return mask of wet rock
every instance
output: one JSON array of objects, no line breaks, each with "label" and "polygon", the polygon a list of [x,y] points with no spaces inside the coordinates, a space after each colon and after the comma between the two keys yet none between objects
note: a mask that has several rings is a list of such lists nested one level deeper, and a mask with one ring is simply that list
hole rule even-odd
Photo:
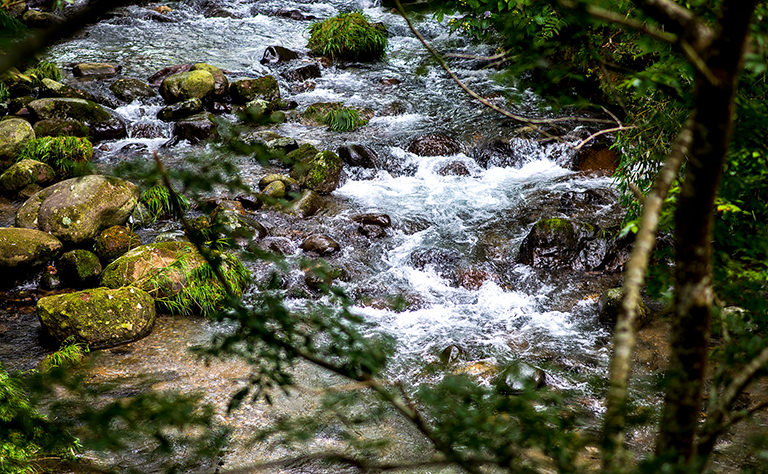
[{"label": "wet rock", "polygon": [[439,356],[441,363],[446,365],[450,365],[455,363],[465,358],[467,354],[466,350],[462,347],[454,344],[451,344],[441,351]]},{"label": "wet rock", "polygon": [[462,150],[460,144],[453,139],[444,135],[434,134],[427,135],[415,138],[409,145],[407,151],[420,156],[444,156],[456,154]]},{"label": "wet rock", "polygon": [[158,118],[164,121],[174,121],[197,114],[203,110],[203,105],[201,100],[197,98],[192,98],[180,101],[163,107],[158,113]]},{"label": "wet rock", "polygon": [[173,134],[176,141],[183,140],[187,140],[192,144],[196,144],[205,141],[218,139],[218,134],[217,125],[212,115],[207,113],[203,113],[180,120],[173,125]]},{"label": "wet rock", "polygon": [[610,205],[616,202],[614,194],[607,190],[601,189],[588,189],[583,191],[569,191],[562,194],[559,200],[559,211],[566,214],[580,214],[583,212],[595,213],[596,208]]},{"label": "wet rock", "polygon": [[415,251],[411,254],[410,259],[414,267],[422,270],[430,268],[434,270],[437,274],[444,278],[454,279],[455,270],[461,258],[461,254],[457,250],[438,248],[429,248]]},{"label": "wet rock", "polygon": [[88,126],[77,120],[71,119],[49,119],[37,121],[34,125],[35,137],[40,138],[48,136],[53,137],[64,136],[87,137],[90,132]]},{"label": "wet rock", "polygon": [[320,68],[317,64],[312,63],[283,73],[283,77],[290,82],[300,82],[312,79],[321,77],[322,76]]},{"label": "wet rock", "polygon": [[164,130],[162,126],[156,123],[147,121],[140,121],[133,124],[129,135],[133,138],[162,138],[164,134]]},{"label": "wet rock", "polygon": [[73,336],[76,342],[88,344],[93,349],[111,347],[141,339],[150,333],[155,321],[155,305],[151,296],[144,291],[133,287],[115,289],[99,288],[66,294],[45,297],[38,300],[37,313],[44,329],[60,343]]},{"label": "wet rock", "polygon": [[[598,321],[604,325],[613,328],[617,322],[618,316],[621,310],[623,297],[623,287],[609,288],[601,294],[598,305]],[[641,300],[636,309],[637,319],[636,321],[637,327],[642,326],[647,321],[648,309]]]},{"label": "wet rock", "polygon": [[481,166],[487,169],[494,167],[521,167],[528,158],[522,152],[523,148],[514,146],[514,144],[509,141],[497,139],[482,144],[472,150],[471,155],[474,160]]},{"label": "wet rock", "polygon": [[87,78],[106,78],[115,76],[122,70],[122,66],[105,63],[80,63],[73,66],[73,73],[76,77]]},{"label": "wet rock", "polygon": [[291,176],[295,179],[304,187],[311,189],[319,194],[330,194],[338,187],[341,175],[343,165],[339,157],[335,153],[328,151],[324,151],[317,154],[312,158],[305,162],[298,163],[293,166],[291,172]]},{"label": "wet rock", "polygon": [[192,64],[181,64],[179,65],[169,66],[158,71],[154,74],[148,78],[148,82],[151,86],[158,87],[161,85],[164,79],[172,75],[190,71]]},{"label": "wet rock", "polygon": [[469,176],[470,172],[466,165],[460,161],[452,161],[442,166],[438,169],[437,173],[442,176]]},{"label": "wet rock", "polygon": [[285,197],[286,193],[286,188],[285,184],[281,181],[274,181],[265,186],[264,189],[261,191],[264,196],[275,199],[279,199]]},{"label": "wet rock", "polygon": [[246,214],[239,202],[235,201],[229,201],[240,205],[239,209],[233,210],[221,205],[213,212],[210,218],[211,228],[213,233],[212,237],[223,239],[228,239],[240,247],[245,247],[251,242],[265,237],[268,233],[266,228],[262,224],[252,217]]},{"label": "wet rock", "polygon": [[320,262],[309,262],[301,269],[304,273],[304,279],[305,283],[309,289],[316,291],[327,288],[332,284],[334,280],[339,279],[343,273],[340,269],[331,268]]},{"label": "wet rock", "polygon": [[46,98],[33,101],[27,106],[37,120],[58,119],[70,119],[78,121],[88,126],[91,137],[95,140],[119,139],[126,136],[126,125],[120,116],[91,101],[81,99],[59,98]]},{"label": "wet rock", "polygon": [[25,120],[18,118],[12,118],[0,121],[0,161],[6,161],[15,159],[22,146],[29,140],[36,138],[36,134],[30,123]]},{"label": "wet rock", "polygon": [[46,29],[61,24],[66,20],[62,17],[53,13],[29,9],[21,17],[21,21],[30,28],[37,28]]},{"label": "wet rock", "polygon": [[117,178],[98,175],[90,175],[62,181],[40,191],[27,200],[18,211],[16,218],[17,227],[40,229],[53,235],[66,244],[76,245],[90,241],[98,235],[102,229],[125,223],[139,201],[139,191],[137,186],[127,181]]},{"label": "wet rock", "polygon": [[342,109],[345,105],[341,102],[318,102],[310,105],[306,109],[302,114],[302,118],[308,125],[324,125],[324,118],[329,112]]},{"label": "wet rock", "polygon": [[291,212],[299,215],[303,218],[309,217],[317,213],[324,206],[323,198],[313,191],[311,190],[307,190],[291,204]]},{"label": "wet rock", "polygon": [[[48,233],[33,229],[15,228],[0,228],[0,268],[13,271],[18,270],[23,271],[32,270],[40,267],[59,255],[63,247],[60,241]],[[11,274],[5,274],[0,279],[13,278]]]},{"label": "wet rock", "polygon": [[493,385],[499,393],[507,395],[518,395],[530,389],[539,389],[546,386],[546,375],[543,370],[523,363],[521,363],[503,370],[494,378]]},{"label": "wet rock", "polygon": [[283,256],[296,254],[297,246],[289,239],[285,237],[269,236],[259,241],[258,246],[259,249],[275,253]]},{"label": "wet rock", "polygon": [[305,143],[300,145],[297,149],[290,152],[286,156],[286,163],[292,165],[308,161],[319,153],[318,149],[309,143]]},{"label": "wet rock", "polygon": [[457,272],[457,281],[458,285],[464,288],[475,291],[481,288],[484,283],[492,278],[492,274],[484,270],[478,269],[462,269]]},{"label": "wet rock", "polygon": [[362,235],[371,239],[382,238],[386,236],[386,230],[382,227],[376,225],[364,224],[357,227],[359,228],[356,230]]},{"label": "wet rock", "polygon": [[255,199],[248,195],[239,195],[234,198],[242,205],[245,210],[251,211],[255,211],[261,208],[263,203],[259,200]]},{"label": "wet rock", "polygon": [[601,236],[592,225],[569,219],[552,218],[538,221],[524,239],[521,245],[516,261],[540,269],[585,271],[597,268],[602,262],[607,254],[608,244],[607,239]]},{"label": "wet rock", "polygon": [[109,263],[126,253],[130,250],[141,245],[141,240],[133,231],[123,226],[116,225],[104,230],[96,237],[94,245],[94,251],[101,261],[105,263]]},{"label": "wet rock", "polygon": [[48,291],[57,290],[63,288],[63,284],[57,270],[53,267],[48,267],[48,270],[44,272],[41,276],[39,285],[40,289]]},{"label": "wet rock", "polygon": [[272,152],[289,153],[297,149],[298,147],[296,140],[290,137],[286,137],[270,130],[258,130],[247,134],[242,138],[243,142],[249,145],[261,144],[265,146]]},{"label": "wet rock", "polygon": [[214,77],[214,87],[213,94],[218,97],[225,96],[228,92],[229,83],[223,71],[216,67],[206,63],[197,63],[191,67],[190,71],[207,71]]},{"label": "wet rock", "polygon": [[383,228],[387,228],[391,227],[391,218],[387,214],[377,213],[367,213],[365,214],[359,214],[351,217],[352,221],[365,225],[370,225],[377,226]]},{"label": "wet rock", "polygon": [[610,175],[616,170],[619,160],[618,155],[615,150],[602,146],[595,146],[580,149],[573,161],[570,167],[574,170],[583,172],[594,173],[601,175]]},{"label": "wet rock", "polygon": [[59,258],[57,262],[57,268],[62,279],[65,284],[74,287],[80,288],[89,286],[96,283],[102,270],[102,267],[98,257],[92,252],[82,249],[76,249],[64,253]]},{"label": "wet rock", "polygon": [[292,188],[292,190],[295,190],[298,184],[296,180],[286,175],[273,173],[265,176],[261,178],[258,184],[260,189],[264,189],[269,185],[275,182],[280,182],[287,188]]},{"label": "wet rock", "polygon": [[40,92],[42,97],[63,98],[74,98],[87,100],[96,102],[94,95],[84,90],[61,83],[48,78],[43,78],[41,82]]},{"label": "wet rock", "polygon": [[122,101],[130,103],[138,99],[153,97],[157,95],[154,89],[144,82],[138,79],[132,78],[122,78],[117,80],[110,85],[110,89],[115,96]]},{"label": "wet rock", "polygon": [[190,70],[190,71],[171,75],[165,78],[160,85],[160,94],[166,102],[170,104],[181,101],[193,98],[202,99],[215,91],[215,80],[213,76],[210,72],[203,70]]},{"label": "wet rock", "polygon": [[285,9],[279,9],[273,14],[278,17],[287,18],[299,21],[311,21],[319,19],[315,16],[303,13],[297,10]]},{"label": "wet rock", "polygon": [[38,161],[25,159],[16,163],[6,170],[0,177],[0,191],[10,194],[15,194],[21,191],[28,186],[43,186],[51,182],[56,178],[56,174],[52,167],[47,164]]},{"label": "wet rock", "polygon": [[351,166],[355,166],[372,169],[379,168],[379,159],[377,154],[372,150],[362,145],[345,145],[338,148],[337,153],[343,162]]},{"label": "wet rock", "polygon": [[234,103],[239,104],[245,104],[254,100],[259,99],[269,102],[280,100],[280,93],[278,84],[274,76],[267,75],[254,79],[243,79],[232,82],[229,88],[230,94]]},{"label": "wet rock", "polygon": [[287,48],[277,45],[273,45],[267,47],[260,62],[262,64],[272,64],[291,61],[298,58],[299,54],[296,52]]},{"label": "wet rock", "polygon": [[314,234],[305,239],[300,246],[300,247],[304,252],[316,254],[320,256],[327,256],[335,253],[340,250],[340,245],[335,240],[328,236],[320,234]]}]

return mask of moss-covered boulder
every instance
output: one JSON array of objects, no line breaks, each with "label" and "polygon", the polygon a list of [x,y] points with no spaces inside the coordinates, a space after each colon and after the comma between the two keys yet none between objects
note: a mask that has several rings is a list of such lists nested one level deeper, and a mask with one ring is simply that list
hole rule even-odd
[{"label": "moss-covered boulder", "polygon": [[88,126],[79,121],[72,119],[47,119],[36,122],[33,127],[35,132],[36,137],[40,138],[45,137],[57,137],[64,136],[87,137],[90,132]]},{"label": "moss-covered boulder", "polygon": [[20,270],[24,271],[38,268],[59,255],[63,247],[59,240],[47,233],[38,230],[17,228],[0,228],[0,268],[7,270]]},{"label": "moss-covered boulder", "polygon": [[188,117],[201,112],[203,109],[203,105],[201,100],[197,98],[192,98],[184,100],[163,107],[158,113],[158,118],[164,121],[173,121]]},{"label": "moss-covered boulder", "polygon": [[188,99],[195,98],[202,99],[215,91],[215,80],[213,76],[210,72],[203,70],[194,70],[171,75],[165,78],[162,82],[160,88],[160,93],[167,103],[173,103]]},{"label": "moss-covered boulder", "polygon": [[122,70],[121,66],[108,63],[79,63],[74,65],[72,71],[76,77],[91,78],[103,78],[112,77],[118,74]]},{"label": "moss-covered boulder", "polygon": [[227,78],[222,70],[209,64],[203,63],[192,64],[191,71],[207,71],[214,77],[214,89],[213,94],[216,96],[223,96],[227,94],[229,85]]},{"label": "moss-covered boulder", "polygon": [[384,55],[388,42],[388,34],[384,23],[372,23],[367,16],[359,12],[352,12],[348,13],[342,13],[334,17],[310,25],[310,36],[307,46],[313,54],[335,58],[358,61],[373,61],[379,59]]},{"label": "moss-covered boulder", "polygon": [[127,227],[116,225],[102,231],[96,238],[94,245],[94,251],[101,261],[107,263],[111,262],[126,253],[130,250],[141,245],[141,238]]},{"label": "moss-covered boulder", "polygon": [[90,93],[81,89],[78,89],[49,78],[43,78],[40,87],[40,93],[42,97],[65,98],[74,98],[95,101],[95,97]]},{"label": "moss-covered boulder", "polygon": [[[623,302],[623,288],[620,287],[606,289],[601,295],[598,304],[598,320],[603,324],[612,328],[616,324]],[[639,327],[648,321],[648,308],[641,300],[636,308],[636,323]]]},{"label": "moss-covered boulder", "polygon": [[91,137],[95,140],[120,139],[126,136],[126,125],[120,116],[91,101],[72,98],[46,98],[35,100],[27,105],[35,120],[62,119],[71,119],[76,120],[88,126]]},{"label": "moss-covered boulder", "polygon": [[306,161],[297,163],[293,167],[291,171],[291,176],[299,182],[302,186],[312,190],[320,194],[330,194],[338,187],[343,164],[339,156],[330,151],[323,151]]},{"label": "moss-covered boulder", "polygon": [[92,348],[107,348],[141,339],[151,332],[155,319],[155,305],[151,296],[140,289],[131,287],[115,289],[99,288],[41,298],[37,305],[37,314],[44,329],[60,343],[71,336],[76,342],[88,344]]},{"label": "moss-covered boulder", "polygon": [[323,207],[324,203],[323,198],[313,191],[311,190],[305,190],[302,194],[291,203],[290,210],[291,213],[296,214],[304,218],[310,217],[318,212]]},{"label": "moss-covered boulder", "polygon": [[0,191],[9,194],[16,194],[28,187],[37,187],[46,185],[51,182],[56,178],[56,174],[52,167],[45,163],[38,161],[26,159],[16,163],[7,169],[0,177]]},{"label": "moss-covered boulder", "polygon": [[89,286],[96,283],[102,270],[102,267],[98,257],[92,252],[82,249],[76,249],[63,253],[57,262],[57,268],[64,283],[70,286],[79,288]]},{"label": "moss-covered boulder", "polygon": [[35,133],[31,124],[25,120],[18,118],[12,118],[0,121],[0,161],[9,161],[15,159],[17,154],[25,142],[35,138]]},{"label": "moss-covered boulder", "polygon": [[233,102],[240,104],[246,104],[254,100],[260,99],[269,103],[281,99],[278,83],[274,76],[269,75],[254,79],[243,79],[235,81],[230,84],[229,89]]},{"label": "moss-covered boulder", "polygon": [[286,155],[285,159],[287,164],[292,165],[299,163],[308,161],[319,153],[318,149],[309,143],[305,143],[300,145],[297,149],[290,152]]},{"label": "moss-covered boulder", "polygon": [[[203,313],[208,314],[218,309],[226,296],[225,288],[216,278],[212,268],[198,252],[192,243],[184,241],[171,241],[154,243],[134,248],[107,266],[102,273],[101,282],[105,287],[116,288],[130,285],[143,289],[155,297],[159,308],[177,314]],[[234,295],[241,295],[250,278],[249,273],[236,257],[225,253],[215,253],[221,262],[221,272],[227,280],[226,284]]]},{"label": "moss-covered boulder", "polygon": [[136,78],[122,78],[117,80],[110,85],[110,89],[115,95],[119,99],[126,102],[132,102],[138,99],[153,97],[157,95],[154,89],[146,83]]},{"label": "moss-covered boulder", "polygon": [[62,181],[40,191],[28,199],[19,210],[16,217],[16,227],[35,228],[50,233],[66,244],[77,245],[90,241],[98,235],[100,231],[114,225],[124,225],[139,200],[139,191],[137,186],[127,181],[117,178],[98,175],[90,175]]},{"label": "moss-covered boulder", "polygon": [[605,258],[608,251],[609,241],[603,233],[590,224],[571,219],[557,218],[549,218],[536,222],[521,244],[516,262],[542,269],[581,271],[593,270],[599,267]]},{"label": "moss-covered boulder", "polygon": [[213,115],[208,113],[201,113],[184,118],[174,123],[173,130],[173,140],[177,142],[182,140],[186,140],[192,144],[196,144],[205,141],[219,139],[218,126]]}]

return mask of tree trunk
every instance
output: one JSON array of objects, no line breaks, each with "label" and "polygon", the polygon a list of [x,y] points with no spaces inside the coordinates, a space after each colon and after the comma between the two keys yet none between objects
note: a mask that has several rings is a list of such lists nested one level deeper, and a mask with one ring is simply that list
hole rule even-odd
[{"label": "tree trunk", "polygon": [[697,74],[694,97],[693,142],[675,215],[675,233],[676,239],[675,302],[671,357],[664,406],[656,448],[657,454],[675,463],[690,465],[694,457],[694,435],[701,416],[702,393],[707,363],[709,333],[713,301],[712,278],[712,233],[714,220],[713,207],[731,136],[737,80],[750,22],[757,0],[731,0],[724,2],[719,32],[708,51],[698,51],[717,84],[710,81],[701,73]]}]

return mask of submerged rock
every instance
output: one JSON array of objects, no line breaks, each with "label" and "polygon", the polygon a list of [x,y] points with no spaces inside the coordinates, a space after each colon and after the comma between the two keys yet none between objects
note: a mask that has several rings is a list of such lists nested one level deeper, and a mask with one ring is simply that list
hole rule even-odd
[{"label": "submerged rock", "polygon": [[137,288],[131,287],[115,289],[98,288],[66,294],[45,297],[38,300],[37,313],[44,329],[60,343],[70,337],[74,338],[75,342],[87,344],[94,349],[111,347],[141,339],[150,333],[155,321],[155,305],[151,295]]},{"label": "submerged rock", "polygon": [[137,186],[127,181],[117,178],[98,175],[91,175],[62,181],[40,191],[28,199],[19,210],[16,217],[16,223],[18,227],[39,229],[52,234],[66,244],[77,245],[91,240],[96,237],[101,230],[111,226],[124,224],[139,201],[139,191]]},{"label": "submerged rock", "polygon": [[78,63],[73,68],[73,73],[76,77],[91,78],[103,78],[112,77],[118,74],[122,70],[122,66],[106,63]]},{"label": "submerged rock", "polygon": [[283,77],[290,82],[300,82],[312,79],[321,77],[322,76],[320,68],[317,64],[312,63],[283,73]]},{"label": "submerged rock", "polygon": [[[33,229],[15,228],[0,228],[0,268],[8,270],[19,270],[23,271],[35,269],[42,266],[52,259],[58,256],[63,247],[60,241],[48,233]],[[3,277],[14,278],[7,274]]]}]

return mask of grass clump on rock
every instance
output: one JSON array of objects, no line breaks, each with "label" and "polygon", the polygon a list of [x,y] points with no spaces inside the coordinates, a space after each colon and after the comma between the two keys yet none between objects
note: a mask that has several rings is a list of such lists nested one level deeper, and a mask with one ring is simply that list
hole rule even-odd
[{"label": "grass clump on rock", "polygon": [[43,137],[26,141],[17,158],[17,162],[26,159],[39,161],[50,165],[57,173],[63,177],[71,176],[79,170],[85,170],[93,155],[93,145],[87,138],[73,137]]},{"label": "grass clump on rock", "polygon": [[40,61],[37,65],[25,71],[25,75],[31,78],[35,86],[42,84],[43,79],[50,79],[56,81],[61,80],[62,74],[59,68],[54,63],[47,61]]},{"label": "grass clump on rock", "polygon": [[367,124],[368,120],[362,118],[357,110],[353,108],[345,108],[347,107],[336,110],[330,110],[323,118],[323,122],[327,124],[332,131],[341,132],[349,132]]},{"label": "grass clump on rock", "polygon": [[358,11],[347,13],[342,13],[334,17],[312,24],[309,29],[310,36],[307,47],[311,49],[313,53],[334,58],[362,61],[371,61],[379,59],[383,56],[388,43],[387,31],[384,25],[380,23],[372,23],[367,16]]},{"label": "grass clump on rock", "polygon": [[[142,193],[139,201],[145,205],[152,219],[156,221],[161,218],[175,216],[176,212],[171,199],[171,195],[166,187],[162,185],[156,185],[149,188]],[[183,196],[179,194],[179,205],[185,213],[190,207],[189,201]]]}]

